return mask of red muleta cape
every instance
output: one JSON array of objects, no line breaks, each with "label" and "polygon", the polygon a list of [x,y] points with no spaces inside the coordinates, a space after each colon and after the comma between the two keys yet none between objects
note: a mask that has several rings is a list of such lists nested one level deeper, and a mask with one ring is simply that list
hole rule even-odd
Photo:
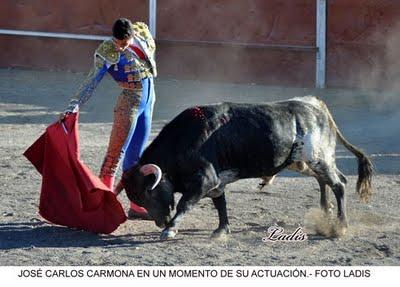
[{"label": "red muleta cape", "polygon": [[24,155],[36,168],[42,175],[42,183],[39,208],[39,212],[41,216],[52,223],[85,230],[97,233],[110,233],[117,229],[119,225],[126,221],[125,213],[120,203],[114,194],[90,170],[80,159],[78,128],[78,114],[67,115],[63,125],[57,122],[49,126],[44,134],[30,147],[25,151]]}]

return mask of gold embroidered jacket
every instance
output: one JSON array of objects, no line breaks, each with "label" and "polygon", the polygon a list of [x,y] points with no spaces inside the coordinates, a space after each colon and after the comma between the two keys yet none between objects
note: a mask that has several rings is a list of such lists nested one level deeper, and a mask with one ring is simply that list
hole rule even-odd
[{"label": "gold embroidered jacket", "polygon": [[[134,90],[141,89],[141,80],[148,77],[157,77],[157,69],[154,56],[156,48],[154,40],[146,24],[141,22],[133,23],[134,35],[132,44],[122,52],[117,51],[112,39],[106,40],[98,46],[94,54],[94,65],[75,95],[71,98],[68,106],[65,112],[76,112],[92,95],[96,87],[107,71],[122,88]],[[145,60],[136,54],[132,46],[133,44],[142,51],[145,56]]]}]

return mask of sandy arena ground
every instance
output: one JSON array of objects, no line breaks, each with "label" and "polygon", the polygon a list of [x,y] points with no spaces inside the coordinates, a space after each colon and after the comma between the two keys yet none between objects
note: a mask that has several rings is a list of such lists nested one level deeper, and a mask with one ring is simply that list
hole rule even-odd
[{"label": "sandy arena ground", "polygon": [[[398,93],[331,89],[320,91],[310,89],[210,83],[191,81],[158,80],[156,85],[157,95],[152,138],[159,132],[163,125],[188,106],[223,101],[250,102],[261,102],[312,94],[317,95],[326,101],[343,133],[350,141],[370,154],[376,167],[376,173],[373,179],[375,193],[371,203],[365,204],[359,202],[355,193],[356,171],[356,159],[341,146],[337,149],[338,166],[348,176],[347,199],[350,226],[347,235],[341,238],[329,238],[316,234],[315,226],[318,222],[319,191],[317,182],[313,179],[286,172],[279,176],[272,185],[259,192],[257,187],[259,179],[243,180],[227,186],[228,211],[233,233],[225,240],[216,241],[209,238],[218,223],[217,213],[210,199],[204,199],[186,216],[175,241],[159,242],[160,230],[150,221],[128,221],[110,235],[98,235],[47,223],[37,214],[41,179],[38,173],[22,154],[66,106],[68,98],[76,89],[83,77],[80,73],[30,71],[24,70],[2,69],[0,73],[0,203],[0,265],[255,265],[400,265],[400,213],[399,209],[400,189],[400,118]],[[82,110],[80,128],[82,160],[94,171],[98,171],[106,148],[111,127],[113,105],[119,89],[108,77],[99,86],[95,95]],[[286,233],[294,232],[297,227],[302,227],[309,239],[302,242],[281,243],[262,242],[262,238],[266,236],[268,228],[275,225],[283,227]],[[128,203],[125,194],[121,194],[120,198],[126,209]]]}]

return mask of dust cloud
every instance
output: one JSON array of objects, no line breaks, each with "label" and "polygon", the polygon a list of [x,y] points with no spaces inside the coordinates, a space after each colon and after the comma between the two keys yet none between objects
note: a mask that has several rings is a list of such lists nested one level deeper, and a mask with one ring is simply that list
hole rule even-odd
[{"label": "dust cloud", "polygon": [[343,237],[346,233],[346,229],[341,227],[336,217],[331,214],[327,214],[322,210],[318,208],[312,208],[305,214],[305,225],[308,232],[314,232],[319,235],[322,235],[328,238],[334,238]]},{"label": "dust cloud", "polygon": [[371,55],[367,63],[358,76],[361,89],[364,90],[366,99],[377,109],[383,109],[389,105],[400,105],[400,96],[399,98],[400,89],[400,21],[391,27],[386,31],[377,31],[371,36],[374,38],[380,39],[380,43],[378,44],[379,56],[378,58],[373,51],[375,47],[371,47]]}]

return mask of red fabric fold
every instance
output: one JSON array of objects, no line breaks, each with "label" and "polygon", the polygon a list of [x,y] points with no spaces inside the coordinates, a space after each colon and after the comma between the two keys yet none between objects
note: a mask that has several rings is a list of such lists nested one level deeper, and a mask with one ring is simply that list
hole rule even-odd
[{"label": "red fabric fold", "polygon": [[130,48],[143,60],[147,59],[146,58],[146,56],[143,51],[139,48],[133,45],[130,45]]},{"label": "red fabric fold", "polygon": [[78,124],[78,114],[67,115],[63,125],[57,122],[49,126],[44,134],[31,146],[25,151],[24,155],[42,175],[42,183],[39,207],[39,212],[41,216],[52,223],[85,230],[97,233],[110,233],[117,229],[119,225],[126,221],[125,213],[120,203],[112,191],[101,182],[80,159]]}]

